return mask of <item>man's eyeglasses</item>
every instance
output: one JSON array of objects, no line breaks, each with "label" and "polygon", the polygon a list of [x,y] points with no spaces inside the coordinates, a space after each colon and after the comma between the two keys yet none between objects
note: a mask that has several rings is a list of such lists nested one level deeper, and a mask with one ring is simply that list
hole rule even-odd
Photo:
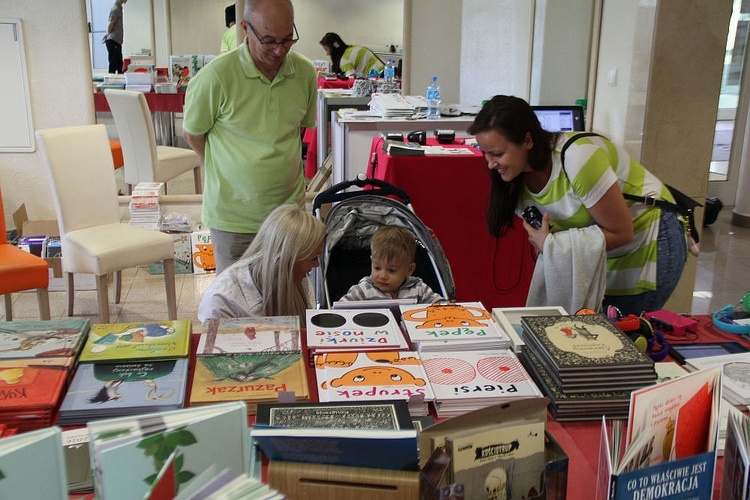
[{"label": "man's eyeglasses", "polygon": [[293,38],[285,39],[281,41],[274,40],[267,36],[262,38],[253,27],[249,21],[244,20],[245,24],[249,27],[252,32],[264,49],[269,50],[275,50],[279,47],[282,47],[287,50],[299,40],[299,37],[296,26],[293,22],[293,31],[294,35]]}]

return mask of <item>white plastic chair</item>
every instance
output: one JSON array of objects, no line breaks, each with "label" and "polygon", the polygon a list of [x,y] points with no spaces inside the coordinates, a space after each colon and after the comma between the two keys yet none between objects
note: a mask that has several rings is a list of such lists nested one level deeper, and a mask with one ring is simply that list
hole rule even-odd
[{"label": "white plastic chair", "polygon": [[107,89],[104,92],[114,120],[122,146],[124,161],[124,178],[130,190],[140,182],[166,182],[175,178],[192,169],[194,173],[195,193],[201,194],[201,167],[199,155],[190,149],[157,145],[151,113],[143,93],[125,90]]},{"label": "white plastic chair", "polygon": [[109,323],[108,274],[115,273],[115,303],[119,303],[121,287],[121,270],[158,261],[163,262],[169,320],[177,319],[175,285],[173,242],[170,235],[120,222],[115,176],[106,127],[100,124],[40,130],[36,133],[49,179],[61,237],[62,253],[62,267],[67,276],[68,315],[73,315],[74,297],[74,273],[96,274],[97,295],[100,322]]}]

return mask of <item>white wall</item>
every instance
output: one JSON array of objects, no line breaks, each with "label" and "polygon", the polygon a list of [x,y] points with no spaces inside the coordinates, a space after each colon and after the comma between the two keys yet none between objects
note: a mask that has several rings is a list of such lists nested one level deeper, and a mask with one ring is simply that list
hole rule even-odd
[{"label": "white wall", "polygon": [[[0,3],[0,18],[17,18],[22,19],[33,123],[36,129],[40,129],[94,123],[94,108],[91,96],[92,88],[85,5],[83,0],[60,0],[53,2],[45,0],[7,0]],[[54,209],[46,175],[43,171],[41,154],[38,150],[32,153],[0,153],[0,182],[8,227],[13,228],[11,213],[25,202],[31,219],[54,218]]]}]

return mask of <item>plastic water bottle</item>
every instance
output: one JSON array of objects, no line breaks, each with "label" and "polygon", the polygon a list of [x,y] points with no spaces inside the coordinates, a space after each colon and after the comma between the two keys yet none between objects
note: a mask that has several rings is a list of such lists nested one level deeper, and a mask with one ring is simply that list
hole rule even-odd
[{"label": "plastic water bottle", "polygon": [[384,69],[384,78],[387,83],[391,83],[395,81],[395,67],[393,63],[392,59],[388,59]]},{"label": "plastic water bottle", "polygon": [[440,86],[437,80],[437,76],[432,76],[431,81],[427,88],[426,96],[427,102],[427,110],[426,119],[439,119],[440,117],[441,91]]}]

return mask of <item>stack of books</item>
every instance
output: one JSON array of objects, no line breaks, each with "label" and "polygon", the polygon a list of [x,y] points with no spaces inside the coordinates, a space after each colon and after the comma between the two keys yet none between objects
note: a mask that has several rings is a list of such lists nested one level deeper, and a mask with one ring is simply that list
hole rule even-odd
[{"label": "stack of books", "polygon": [[89,319],[63,319],[51,321],[24,321],[0,323],[0,392],[3,396],[0,400],[0,424],[7,431],[23,432],[53,425],[57,419],[57,412],[70,379],[70,375],[76,364],[77,358],[90,327]]},{"label": "stack of books", "polygon": [[307,346],[311,357],[328,353],[345,352],[399,351],[410,349],[393,314],[388,308],[364,310],[350,310],[340,309],[324,311],[311,309],[307,310],[306,319]]},{"label": "stack of books", "polygon": [[654,362],[604,315],[537,316],[521,318],[526,346],[519,357],[542,391],[550,400],[550,411],[557,421],[598,419],[605,415],[609,418],[627,418],[631,391],[654,384],[657,378]]},{"label": "stack of books", "polygon": [[293,401],[309,401],[309,391],[305,360],[302,352],[300,332],[300,319],[296,316],[281,316],[277,317],[217,318],[208,320],[205,333],[200,334],[190,396],[190,405],[210,404],[222,401],[243,401],[249,414],[254,414],[258,403],[277,402],[281,396]]},{"label": "stack of books", "polygon": [[191,330],[190,320],[99,324],[93,326],[79,358],[80,362],[60,408],[59,425],[81,425],[93,420],[115,417],[137,415],[150,412],[183,408],[188,374],[188,359]]},{"label": "stack of books", "polygon": [[459,302],[457,303],[444,303],[400,306],[402,321],[412,346],[420,352],[447,352],[507,349],[510,345],[510,337],[499,328],[495,321],[480,302]]},{"label": "stack of books", "polygon": [[435,404],[437,416],[441,418],[461,415],[482,408],[515,400],[542,397],[542,393],[511,350],[496,350],[494,351],[457,351],[452,353],[432,352],[422,352],[421,354],[428,380],[435,394]]},{"label": "stack of books", "polygon": [[367,352],[340,352],[315,355],[314,359],[317,384],[318,400],[322,402],[356,402],[382,400],[400,400],[407,401],[411,416],[426,416],[429,412],[429,403],[436,400],[418,351],[369,351]]},{"label": "stack of books", "polygon": [[142,182],[137,184],[132,193],[129,205],[130,219],[130,224],[149,229],[160,230],[161,212],[159,197],[164,194],[164,183],[156,182]]},{"label": "stack of books", "polygon": [[404,117],[409,117],[413,115],[417,112],[414,101],[407,99],[404,95],[393,93],[377,93],[373,95],[369,105],[370,111],[374,114],[385,118]]}]

